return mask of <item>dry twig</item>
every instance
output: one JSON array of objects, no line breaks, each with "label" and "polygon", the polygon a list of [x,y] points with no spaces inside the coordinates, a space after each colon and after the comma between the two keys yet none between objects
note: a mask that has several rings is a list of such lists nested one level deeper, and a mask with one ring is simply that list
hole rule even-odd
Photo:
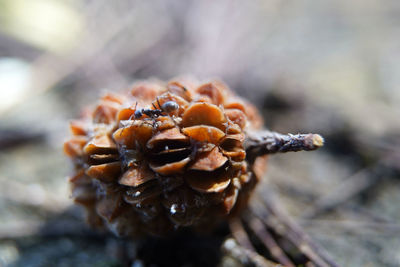
[{"label": "dry twig", "polygon": [[258,205],[254,200],[252,203],[251,212],[257,217],[269,228],[295,245],[299,250],[301,252],[315,264],[318,266],[334,267],[338,266],[325,252],[322,247],[313,242],[307,234],[288,217],[276,207],[274,203],[272,203],[270,199],[262,199],[261,201],[257,201]]},{"label": "dry twig", "polygon": [[306,151],[310,151],[315,150],[323,146],[325,140],[318,134],[299,134],[295,135],[291,134],[284,135],[279,133],[274,132],[268,131],[261,131],[252,133],[248,133],[245,143],[246,154],[249,161],[252,162],[258,157],[266,154],[281,153],[289,152]]},{"label": "dry twig", "polygon": [[53,222],[27,221],[14,222],[11,224],[4,224],[0,226],[0,240],[6,240],[10,239],[15,240],[22,238],[33,237],[38,237],[42,238],[51,237],[57,237],[72,236],[89,238],[90,237],[100,237],[103,235],[91,229],[86,225],[82,223],[72,220],[58,220]]},{"label": "dry twig", "polygon": [[294,263],[290,260],[282,249],[277,243],[273,237],[266,229],[261,220],[256,217],[252,216],[252,218],[247,220],[245,219],[250,227],[254,232],[260,240],[268,249],[271,254],[277,261],[285,266],[290,267],[295,267]]},{"label": "dry twig", "polygon": [[242,225],[242,224],[239,219],[236,219],[231,221],[229,225],[231,229],[232,234],[239,244],[241,248],[242,253],[246,256],[247,260],[251,261],[255,266],[260,267],[276,267],[281,266],[281,265],[271,262],[266,259],[262,256],[258,254],[253,246],[250,241],[247,234]]},{"label": "dry twig", "polygon": [[20,145],[32,142],[36,142],[41,141],[45,138],[45,134],[36,132],[28,131],[24,128],[25,129],[0,129],[0,150],[8,149]]},{"label": "dry twig", "polygon": [[366,168],[361,170],[350,177],[346,179],[330,192],[324,195],[315,201],[314,205],[303,212],[301,217],[304,219],[307,218],[313,218],[318,214],[323,212],[334,208],[346,202],[353,197],[366,190],[375,184],[379,180],[374,176],[370,174],[375,172],[378,165],[374,165],[372,168]]}]

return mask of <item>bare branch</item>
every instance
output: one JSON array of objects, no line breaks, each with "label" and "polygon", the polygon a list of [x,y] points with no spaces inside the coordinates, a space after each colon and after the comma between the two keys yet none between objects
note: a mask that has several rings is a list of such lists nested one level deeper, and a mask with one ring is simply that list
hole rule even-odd
[{"label": "bare branch", "polygon": [[251,202],[250,210],[252,214],[261,220],[266,226],[285,238],[295,245],[301,252],[315,264],[322,267],[336,267],[340,266],[329,257],[321,246],[316,243],[290,218],[279,207],[276,202],[271,200],[269,196],[259,195],[260,198],[256,199],[256,201]]},{"label": "bare branch", "polygon": [[256,157],[268,154],[279,153],[291,152],[304,151],[310,151],[315,150],[323,146],[325,140],[318,134],[295,134],[297,135],[289,134],[286,135],[266,130],[266,131],[253,132],[249,132],[247,138],[245,142],[245,146],[247,157],[250,161],[254,160]]},{"label": "bare branch", "polygon": [[289,267],[293,267],[295,266],[293,262],[289,259],[281,247],[279,246],[274,238],[264,226],[262,222],[258,217],[252,216],[251,218],[247,217],[245,217],[245,222],[246,220],[249,226],[254,232],[260,240],[265,246],[269,251],[271,254],[277,261],[285,266]]},{"label": "bare branch", "polygon": [[241,252],[240,254],[244,256],[253,264],[258,267],[278,267],[282,265],[271,262],[264,257],[257,253],[257,252],[251,243],[247,234],[243,227],[242,223],[239,219],[235,219],[230,221],[229,226],[231,230],[233,236],[236,240],[240,246]]}]

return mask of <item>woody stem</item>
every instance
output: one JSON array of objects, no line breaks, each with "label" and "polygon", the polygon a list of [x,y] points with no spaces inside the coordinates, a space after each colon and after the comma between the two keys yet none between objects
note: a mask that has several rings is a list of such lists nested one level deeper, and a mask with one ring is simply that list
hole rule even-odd
[{"label": "woody stem", "polygon": [[295,134],[297,135],[289,134],[282,134],[266,130],[264,131],[252,132],[248,133],[246,140],[244,145],[246,150],[247,158],[250,162],[254,161],[256,157],[268,154],[291,152],[304,151],[310,151],[315,150],[323,146],[325,140],[318,134]]}]

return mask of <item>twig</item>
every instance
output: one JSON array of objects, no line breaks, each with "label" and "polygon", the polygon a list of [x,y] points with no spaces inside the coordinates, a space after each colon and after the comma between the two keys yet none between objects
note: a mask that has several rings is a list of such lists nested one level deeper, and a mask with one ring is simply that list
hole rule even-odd
[{"label": "twig", "polygon": [[344,210],[342,211],[347,211],[351,210],[352,212],[363,216],[368,218],[370,220],[377,223],[394,223],[392,219],[385,215],[381,214],[379,214],[376,212],[363,207],[361,207],[353,203],[346,203],[340,208],[342,209],[338,211]]},{"label": "twig", "polygon": [[282,267],[282,265],[269,261],[257,253],[251,250],[241,247],[242,253],[243,254],[247,257],[249,261],[253,263],[256,267]]},{"label": "twig", "polygon": [[[288,217],[280,211],[270,199],[264,199],[258,202],[262,206],[255,207],[257,201],[252,201],[252,207],[251,211],[264,223],[275,231],[275,232],[284,237],[294,244],[302,253],[318,266],[325,267],[329,266],[334,267],[338,266],[325,252],[322,247],[313,242],[307,234]],[[267,196],[260,196],[263,198]]]},{"label": "twig", "polygon": [[242,224],[239,219],[233,219],[229,224],[232,234],[241,247],[242,254],[244,254],[247,258],[247,260],[251,261],[255,266],[262,267],[277,267],[282,265],[278,264],[269,261],[257,253],[255,249],[251,243],[247,235],[247,234],[243,228]]},{"label": "twig", "polygon": [[41,141],[45,138],[45,134],[44,133],[40,133],[28,131],[25,129],[0,129],[0,150],[8,149],[16,146],[32,142],[37,142]]},{"label": "twig", "polygon": [[255,251],[255,249],[251,243],[244,229],[243,228],[242,224],[239,219],[235,219],[231,221],[230,221],[229,225],[232,233],[233,235],[240,245],[249,250]]},{"label": "twig", "polygon": [[40,49],[26,42],[24,42],[2,32],[1,34],[0,32],[0,51],[2,52],[2,56],[6,55],[21,58],[27,60],[31,60],[38,56],[41,52]]},{"label": "twig", "polygon": [[286,256],[285,252],[281,249],[272,236],[266,229],[262,222],[257,218],[253,216],[251,219],[245,219],[248,223],[251,229],[261,241],[268,249],[271,254],[277,261],[285,266],[289,267],[293,267],[295,266],[293,262]]},{"label": "twig", "polygon": [[370,168],[366,168],[358,172],[350,177],[346,179],[330,192],[324,195],[317,200],[316,200],[314,205],[303,212],[301,216],[302,219],[311,218],[315,217],[318,214],[331,209],[341,204],[346,202],[353,197],[364,191],[374,185],[378,180],[375,176],[370,174],[379,166],[375,165],[372,169]]},{"label": "twig", "polygon": [[304,151],[310,151],[315,150],[323,146],[325,140],[318,134],[295,134],[297,135],[289,134],[286,135],[274,132],[266,130],[268,131],[249,132],[245,141],[245,146],[247,157],[250,162],[254,161],[256,157],[268,154],[279,153],[291,152]]},{"label": "twig", "polygon": [[253,251],[247,249],[237,243],[237,241],[232,238],[229,238],[224,242],[223,249],[229,254],[236,259],[240,260],[243,264],[247,264],[250,262],[254,265],[260,267],[281,267],[282,265],[274,263],[265,259],[265,258],[258,254]]},{"label": "twig", "polygon": [[399,236],[400,232],[400,225],[395,223],[382,223],[371,221],[364,221],[356,220],[358,221],[346,220],[300,220],[299,223],[303,226],[309,229],[314,229],[319,228],[333,230],[342,230],[347,232],[351,231],[353,233],[358,232],[364,236],[368,235],[368,229],[370,232],[370,234],[389,235],[394,238]]},{"label": "twig", "polygon": [[55,237],[72,236],[89,238],[90,237],[100,237],[103,235],[91,229],[83,223],[71,220],[56,220],[58,221],[44,223],[39,221],[18,221],[8,224],[4,224],[0,225],[0,240],[6,240],[10,239],[13,240],[22,238],[33,237]]}]

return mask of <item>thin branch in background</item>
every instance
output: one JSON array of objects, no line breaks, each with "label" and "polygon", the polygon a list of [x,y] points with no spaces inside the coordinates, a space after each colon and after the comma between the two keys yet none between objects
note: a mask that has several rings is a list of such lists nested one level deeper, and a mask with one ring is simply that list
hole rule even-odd
[{"label": "thin branch in background", "polygon": [[101,237],[105,235],[100,233],[99,232],[89,228],[85,223],[74,220],[57,220],[52,222],[30,221],[24,220],[26,221],[16,221],[12,223],[0,225],[0,240],[16,240],[21,238],[36,237],[42,238],[55,237],[59,237],[72,236],[89,238],[90,237]]},{"label": "thin branch in background", "polygon": [[262,256],[258,254],[253,246],[250,241],[247,234],[242,225],[242,224],[239,219],[235,219],[229,222],[229,224],[232,234],[241,247],[241,249],[244,255],[246,255],[247,259],[248,260],[252,262],[255,266],[262,267],[273,267],[271,266],[277,267],[282,265],[271,262],[267,260]]},{"label": "thin branch in background", "polygon": [[32,45],[29,44],[13,37],[1,31],[0,36],[0,57],[13,57],[17,56],[18,58],[22,58],[27,60],[31,60],[38,56],[39,55],[41,51],[37,48]]},{"label": "thin branch in background", "polygon": [[308,229],[312,229],[318,231],[328,231],[337,231],[345,233],[353,233],[361,234],[365,237],[369,233],[374,236],[378,234],[381,235],[386,235],[392,237],[399,237],[400,233],[400,225],[396,223],[388,223],[368,221],[352,220],[317,220],[313,219],[311,220],[298,220],[302,227],[306,227]]},{"label": "thin branch in background", "polygon": [[295,266],[293,262],[289,259],[285,253],[277,243],[273,237],[266,229],[261,220],[254,216],[250,219],[246,217],[245,219],[251,229],[265,246],[271,254],[277,261],[285,266],[289,267],[293,267]]},{"label": "thin branch in background", "polygon": [[301,218],[312,218],[321,213],[332,209],[346,202],[357,195],[371,187],[378,182],[379,179],[372,174],[378,166],[376,165],[371,167],[363,169],[352,176],[346,179],[332,190],[328,193],[322,196],[314,202],[313,206],[311,206],[302,213]]},{"label": "thin branch in background", "polygon": [[272,200],[263,195],[260,195],[261,199],[255,200],[251,204],[251,212],[263,222],[267,226],[275,232],[295,245],[299,250],[301,252],[315,264],[322,267],[336,267],[338,266],[326,253],[322,247],[311,240],[311,239],[302,229],[280,210]]},{"label": "thin branch in background", "polygon": [[44,140],[46,134],[42,133],[34,132],[30,131],[25,128],[23,129],[0,129],[0,151],[6,149],[12,148],[19,145],[36,142]]},{"label": "thin branch in background", "polygon": [[239,219],[233,219],[229,224],[231,231],[233,235],[240,245],[249,250],[255,251],[255,249],[251,243],[244,229],[243,228],[242,224]]},{"label": "thin branch in background", "polygon": [[374,222],[381,223],[393,223],[393,219],[389,218],[389,217],[371,210],[359,206],[354,204],[355,203],[345,203],[344,205],[340,207],[339,212],[342,211],[347,212],[345,211],[350,211],[354,214],[357,214],[367,218],[368,219]]}]

